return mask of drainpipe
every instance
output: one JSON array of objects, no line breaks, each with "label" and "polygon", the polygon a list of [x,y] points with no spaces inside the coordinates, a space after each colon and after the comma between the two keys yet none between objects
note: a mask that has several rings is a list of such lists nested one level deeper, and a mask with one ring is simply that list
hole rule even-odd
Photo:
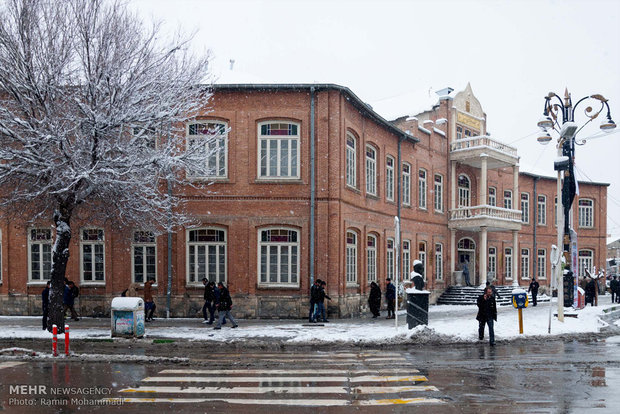
[{"label": "drainpipe", "polygon": [[[167,248],[168,252],[167,275],[166,303],[166,318],[170,318],[171,300],[172,276],[172,237],[171,218],[172,214],[171,207],[169,207],[168,216]],[[167,180],[167,191],[169,199],[170,200],[172,196],[172,185],[170,181],[171,180]],[[168,131],[168,139],[170,139],[171,128],[171,124],[169,124]]]},{"label": "drainpipe", "polygon": [[535,214],[532,218],[533,222],[533,251],[532,255],[533,267],[533,277],[537,275],[538,257],[536,236],[537,234],[537,223],[538,213],[537,190],[537,182],[540,177],[534,177],[533,188],[533,198],[532,202],[534,203],[535,209],[534,208]]},{"label": "drainpipe", "polygon": [[311,86],[310,91],[310,193],[310,234],[309,269],[310,279],[309,290],[314,283],[315,271],[315,209],[316,187],[315,158],[315,88]]}]

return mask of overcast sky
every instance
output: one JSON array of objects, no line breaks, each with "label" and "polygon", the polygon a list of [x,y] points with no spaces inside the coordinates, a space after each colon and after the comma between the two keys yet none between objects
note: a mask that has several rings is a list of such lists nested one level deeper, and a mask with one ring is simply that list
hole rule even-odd
[{"label": "overcast sky", "polygon": [[[518,147],[522,169],[553,174],[552,165],[557,153],[552,143],[544,147],[536,142],[537,122],[542,113],[544,98],[550,90],[562,95],[567,86],[575,101],[586,95],[601,94],[608,99],[615,122],[620,122],[620,0],[553,1],[549,0],[493,1],[489,0],[433,1],[351,0],[313,1],[237,0],[220,1],[202,0],[130,0],[130,4],[146,18],[162,21],[169,30],[180,26],[187,32],[197,31],[193,42],[197,50],[210,49],[214,56],[214,73],[223,80],[275,83],[310,82],[336,83],[348,87],[388,120],[398,115],[413,114],[427,101],[431,92],[449,86],[459,92],[470,82],[487,115],[489,131],[495,138]],[[607,229],[611,241],[620,238],[620,135],[618,131],[601,138],[598,128],[601,116],[581,131],[578,137],[595,137],[576,149],[576,163],[582,179],[609,183]],[[580,125],[587,120],[581,111],[575,119]],[[231,58],[235,61],[232,73],[229,67]]]}]

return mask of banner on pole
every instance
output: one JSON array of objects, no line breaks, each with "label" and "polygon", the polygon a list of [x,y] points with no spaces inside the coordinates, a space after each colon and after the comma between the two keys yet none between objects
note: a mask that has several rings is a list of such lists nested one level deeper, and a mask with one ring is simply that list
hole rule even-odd
[{"label": "banner on pole", "polygon": [[577,233],[571,228],[570,232],[571,246],[571,269],[573,273],[573,307],[578,309],[578,279],[579,275],[578,268],[578,254],[577,237]]}]

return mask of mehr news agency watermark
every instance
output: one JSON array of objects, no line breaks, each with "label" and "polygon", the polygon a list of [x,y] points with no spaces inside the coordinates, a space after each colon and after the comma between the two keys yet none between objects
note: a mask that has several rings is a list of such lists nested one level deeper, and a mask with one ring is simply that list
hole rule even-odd
[{"label": "mehr news agency watermark", "polygon": [[8,388],[9,393],[8,406],[37,406],[42,407],[75,406],[120,406],[124,405],[124,398],[111,398],[112,388],[102,387],[53,387],[45,385],[9,385]]}]

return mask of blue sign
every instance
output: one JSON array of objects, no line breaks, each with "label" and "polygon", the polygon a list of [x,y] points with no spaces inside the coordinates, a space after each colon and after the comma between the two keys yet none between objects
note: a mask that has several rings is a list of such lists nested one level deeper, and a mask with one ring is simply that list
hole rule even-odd
[{"label": "blue sign", "polygon": [[518,309],[522,309],[527,307],[529,302],[527,293],[524,291],[517,293],[513,292],[512,297],[512,303],[514,308]]}]

